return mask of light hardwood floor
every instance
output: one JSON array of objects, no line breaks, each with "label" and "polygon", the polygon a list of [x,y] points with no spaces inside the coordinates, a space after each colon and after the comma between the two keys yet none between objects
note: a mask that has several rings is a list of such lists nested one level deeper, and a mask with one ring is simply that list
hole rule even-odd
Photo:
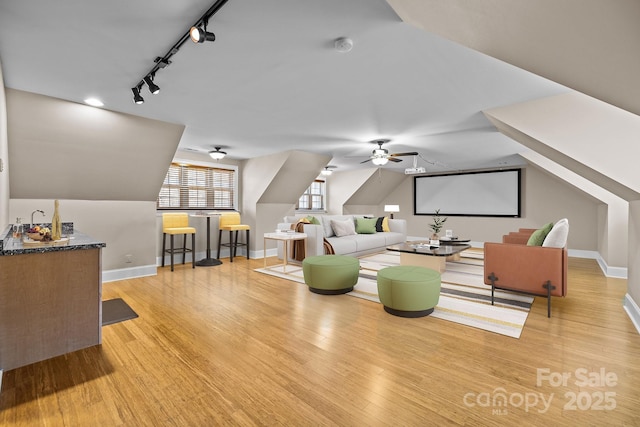
[{"label": "light hardwood floor", "polygon": [[[568,297],[553,299],[552,318],[546,318],[546,299],[537,297],[520,339],[514,339],[433,318],[407,319],[388,315],[379,304],[344,295],[326,296],[309,293],[306,286],[254,272],[264,261],[239,258],[217,267],[193,269],[180,264],[172,274],[168,267],[159,269],[158,276],[108,283],[103,285],[103,299],[122,297],[141,317],[102,328],[104,344],[4,373],[0,401],[0,426],[112,426],[315,425],[368,426],[386,425],[429,426],[459,425],[474,426],[532,425],[569,426],[640,425],[640,336],[621,307],[627,281],[604,278],[593,260],[570,259]],[[564,373],[570,375],[565,385],[552,383]],[[507,405],[498,406],[504,396]]]}]

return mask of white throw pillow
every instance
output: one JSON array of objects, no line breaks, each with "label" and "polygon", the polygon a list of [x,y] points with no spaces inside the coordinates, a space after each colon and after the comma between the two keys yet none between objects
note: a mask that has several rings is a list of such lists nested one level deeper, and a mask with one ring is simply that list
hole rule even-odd
[{"label": "white throw pillow", "polygon": [[343,221],[333,220],[332,218],[331,222],[331,226],[337,237],[341,237],[351,235],[355,235],[356,233],[354,220],[350,219]]},{"label": "white throw pillow", "polygon": [[542,245],[543,247],[547,247],[564,248],[567,244],[567,237],[568,239],[569,226],[568,221],[565,217],[556,223],[546,237]]}]

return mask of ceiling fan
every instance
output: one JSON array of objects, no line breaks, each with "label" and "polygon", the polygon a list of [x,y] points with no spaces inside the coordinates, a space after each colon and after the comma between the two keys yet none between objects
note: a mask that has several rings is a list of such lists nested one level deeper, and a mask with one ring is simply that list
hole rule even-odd
[{"label": "ceiling fan", "polygon": [[200,153],[208,153],[211,158],[218,161],[224,158],[228,153],[220,150],[226,147],[220,146],[214,146],[215,150],[210,150],[202,148],[193,148],[189,147],[183,148],[184,151]]},{"label": "ceiling fan", "polygon": [[377,144],[378,148],[374,149],[370,158],[360,163],[365,163],[371,161],[375,165],[380,166],[385,164],[389,161],[396,162],[401,162],[402,159],[397,158],[403,156],[416,156],[419,154],[417,152],[413,152],[399,153],[389,154],[387,149],[382,148],[382,145],[390,141],[389,139],[378,139],[370,142]]}]

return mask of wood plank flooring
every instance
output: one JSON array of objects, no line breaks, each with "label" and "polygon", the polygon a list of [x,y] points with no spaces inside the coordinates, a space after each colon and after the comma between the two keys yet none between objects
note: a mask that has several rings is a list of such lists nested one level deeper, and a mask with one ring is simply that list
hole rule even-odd
[{"label": "wood plank flooring", "polygon": [[[310,293],[305,286],[252,271],[264,261],[238,258],[217,267],[191,269],[190,265],[160,268],[157,276],[103,284],[103,299],[121,297],[139,314],[139,318],[103,327],[103,344],[4,373],[0,398],[0,426],[211,426],[215,425],[358,426],[442,426],[449,425],[484,426],[525,425],[574,426],[640,425],[640,336],[621,307],[627,281],[603,277],[594,261],[570,258],[568,297],[553,299],[551,319],[546,317],[546,299],[537,297],[520,339],[514,339],[433,318],[408,319],[391,316],[375,303],[344,295],[327,296]],[[538,368],[547,373],[538,385]],[[564,382],[553,383],[564,374],[571,376]]]}]

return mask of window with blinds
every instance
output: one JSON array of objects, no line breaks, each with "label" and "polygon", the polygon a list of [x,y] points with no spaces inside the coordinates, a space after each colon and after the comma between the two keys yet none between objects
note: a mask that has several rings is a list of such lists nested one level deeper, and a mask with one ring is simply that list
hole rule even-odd
[{"label": "window with blinds", "polygon": [[171,163],[158,197],[157,204],[157,209],[236,209],[235,203],[236,197],[236,183],[235,170],[183,164]]}]

